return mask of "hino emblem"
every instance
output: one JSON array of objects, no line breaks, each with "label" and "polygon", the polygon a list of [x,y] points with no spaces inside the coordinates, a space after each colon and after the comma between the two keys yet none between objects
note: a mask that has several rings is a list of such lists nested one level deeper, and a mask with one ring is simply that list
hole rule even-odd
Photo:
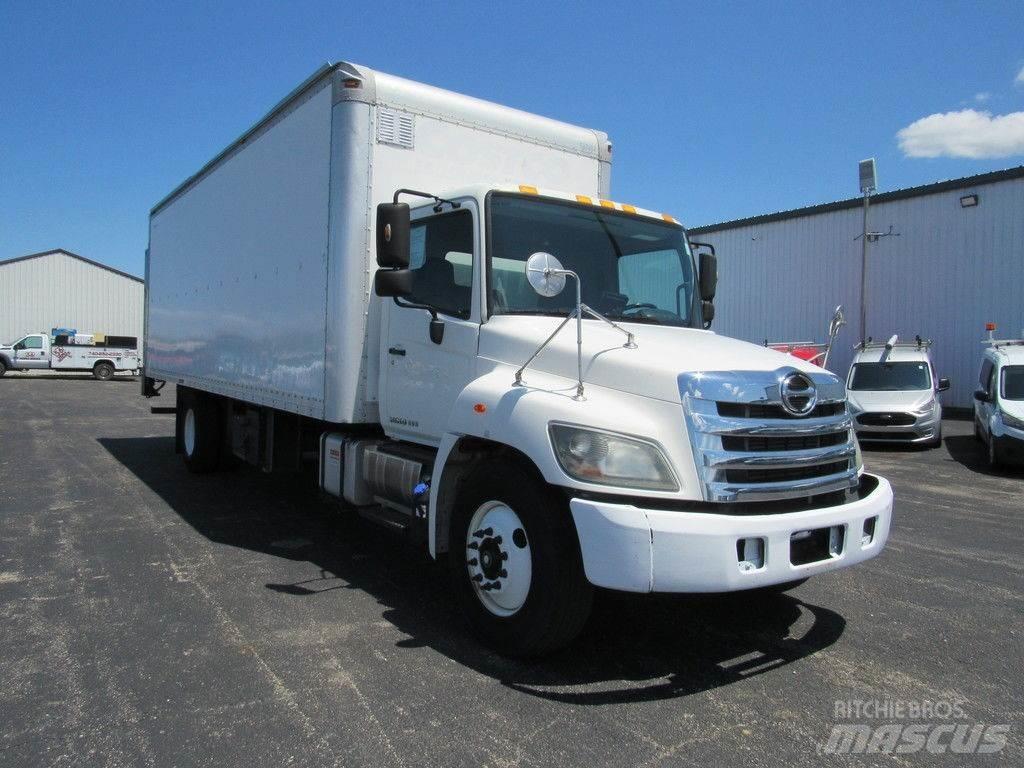
[{"label": "hino emblem", "polygon": [[795,416],[806,416],[812,412],[817,402],[817,393],[815,385],[808,377],[801,373],[794,372],[786,376],[782,381],[780,387],[781,402],[784,410]]}]

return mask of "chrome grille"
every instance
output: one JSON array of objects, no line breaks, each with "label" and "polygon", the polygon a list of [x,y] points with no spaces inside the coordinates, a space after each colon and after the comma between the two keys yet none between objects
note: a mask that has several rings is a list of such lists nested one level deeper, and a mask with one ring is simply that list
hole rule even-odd
[{"label": "chrome grille", "polygon": [[829,372],[801,372],[815,384],[817,403],[807,417],[794,416],[782,406],[780,383],[797,369],[786,367],[771,371],[706,372],[680,375],[679,386],[695,459],[698,465],[705,500],[713,502],[763,501],[798,498],[857,488],[856,443],[846,406],[844,383]]}]

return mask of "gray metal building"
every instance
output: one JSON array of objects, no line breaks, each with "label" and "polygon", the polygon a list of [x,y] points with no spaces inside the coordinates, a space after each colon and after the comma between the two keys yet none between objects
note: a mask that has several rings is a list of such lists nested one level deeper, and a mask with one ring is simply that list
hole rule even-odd
[{"label": "gray metal building", "polygon": [[[894,234],[868,242],[867,335],[879,339],[897,333],[903,338],[931,337],[937,375],[951,377],[952,389],[944,398],[945,406],[971,407],[986,322],[998,323],[998,337],[1024,337],[1024,166],[1016,168],[872,195],[868,231]],[[862,198],[852,199],[689,229],[692,239],[713,243],[719,255],[719,281],[715,325],[717,332],[753,341],[824,341],[832,309],[842,303],[849,324],[840,331],[829,368],[845,376],[859,335]]]},{"label": "gray metal building", "polygon": [[65,250],[58,249],[0,261],[0,340],[6,343],[32,332],[49,332],[52,327],[69,327],[84,332],[95,332],[142,337],[144,284],[142,279]]}]

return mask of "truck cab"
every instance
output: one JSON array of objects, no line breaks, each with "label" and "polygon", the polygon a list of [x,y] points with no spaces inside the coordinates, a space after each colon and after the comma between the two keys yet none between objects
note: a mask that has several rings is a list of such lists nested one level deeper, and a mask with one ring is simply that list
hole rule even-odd
[{"label": "truck cab", "polygon": [[43,369],[50,367],[50,339],[48,334],[29,334],[7,345],[0,345],[0,376],[6,370],[20,370]]},{"label": "truck cab", "polygon": [[[427,510],[431,553],[448,553],[479,631],[500,645],[503,622],[525,608],[539,578],[548,596],[571,593],[523,563],[539,559],[527,550],[564,503],[573,522],[561,558],[576,552],[588,585],[638,592],[713,592],[790,586],[812,575],[866,560],[880,552],[888,533],[893,496],[887,482],[864,472],[840,378],[808,362],[710,332],[716,267],[714,257],[695,258],[683,228],[673,217],[610,201],[527,187],[496,186],[462,190],[406,212],[387,204],[377,231],[393,232],[400,247],[380,249],[376,288],[382,302],[380,405],[387,450],[400,457],[402,445],[434,446]],[[458,488],[468,485],[472,492],[458,500]]]}]

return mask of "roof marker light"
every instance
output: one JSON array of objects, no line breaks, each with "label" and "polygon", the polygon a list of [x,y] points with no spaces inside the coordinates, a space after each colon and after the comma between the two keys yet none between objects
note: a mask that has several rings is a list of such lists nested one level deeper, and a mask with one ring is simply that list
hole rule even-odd
[{"label": "roof marker light", "polygon": [[583,195],[576,195],[576,200],[580,203],[586,205],[591,205],[594,203],[590,197]]},{"label": "roof marker light", "polygon": [[354,78],[347,78],[342,81],[343,88],[356,89],[361,87],[361,80]]},{"label": "roof marker light", "polygon": [[534,186],[519,184],[519,191],[522,193],[535,195],[539,194],[538,189]]},{"label": "roof marker light", "polygon": [[636,209],[633,205],[622,204],[621,207],[622,211],[632,214],[636,214]]},{"label": "roof marker light", "polygon": [[616,206],[614,202],[607,200],[602,199],[598,202],[600,202],[601,207],[615,209]]},{"label": "roof marker light", "polygon": [[666,213],[662,213],[661,216],[665,221],[672,223],[676,223],[676,221],[674,217],[669,214]]}]

